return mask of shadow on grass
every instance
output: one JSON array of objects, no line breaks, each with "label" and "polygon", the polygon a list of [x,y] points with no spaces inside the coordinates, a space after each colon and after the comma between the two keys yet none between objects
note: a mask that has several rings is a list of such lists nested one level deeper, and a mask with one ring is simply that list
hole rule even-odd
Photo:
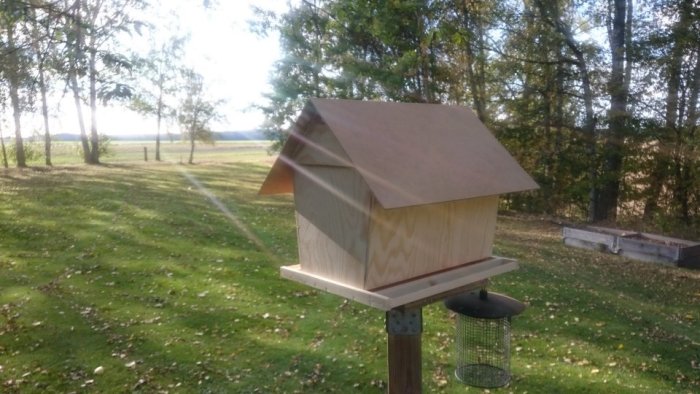
[{"label": "shadow on grass", "polygon": [[[55,168],[49,171],[13,171],[0,175],[0,334],[0,392],[58,391],[129,392],[266,392],[385,391],[386,355],[382,313],[278,278],[278,265],[296,260],[295,223],[289,196],[257,198],[257,190],[269,167],[263,164],[236,162],[191,166],[162,163]],[[698,274],[664,268],[562,247],[554,226],[501,217],[495,253],[519,259],[522,269],[493,279],[495,289],[526,301],[530,308],[513,322],[513,366],[515,377],[508,390],[516,392],[691,392],[700,386],[692,361],[700,362]],[[465,392],[452,377],[453,318],[438,306],[427,307],[424,340],[424,387],[426,391]],[[259,248],[180,173],[187,170],[265,245]]]},{"label": "shadow on grass", "polygon": [[[371,363],[345,357],[342,350],[330,360],[324,352],[309,350],[317,332],[328,327],[325,314],[316,314],[304,303],[288,305],[284,299],[294,299],[299,287],[278,279],[278,266],[234,227],[171,164],[149,166],[113,165],[80,168],[58,168],[45,172],[23,172],[3,178],[2,213],[7,220],[0,221],[1,246],[0,263],[8,271],[0,279],[0,305],[6,305],[10,318],[0,318],[0,349],[3,392],[34,390],[73,391],[86,389],[148,392],[177,388],[188,391],[213,391],[234,392],[310,390],[326,382],[327,377],[364,387],[382,375],[380,368],[359,367]],[[230,164],[187,169],[251,226],[252,231],[267,241],[273,251],[293,255],[294,225],[288,200],[254,200],[255,189],[265,168],[249,164]],[[353,328],[349,327],[338,335],[347,337]],[[101,365],[105,372],[95,376],[94,370]],[[312,331],[299,331],[300,325]]]}]

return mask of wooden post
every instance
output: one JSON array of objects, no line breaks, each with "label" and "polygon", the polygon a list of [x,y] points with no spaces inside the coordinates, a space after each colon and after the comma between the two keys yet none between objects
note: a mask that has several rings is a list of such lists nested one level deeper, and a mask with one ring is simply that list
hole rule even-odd
[{"label": "wooden post", "polygon": [[144,161],[148,161],[147,147],[144,146],[143,148],[144,152]]},{"label": "wooden post", "polygon": [[412,308],[400,308],[389,310],[386,314],[386,328],[388,335],[388,361],[389,379],[388,390],[390,394],[417,394],[422,393],[422,363],[421,346],[422,324],[422,307]]}]

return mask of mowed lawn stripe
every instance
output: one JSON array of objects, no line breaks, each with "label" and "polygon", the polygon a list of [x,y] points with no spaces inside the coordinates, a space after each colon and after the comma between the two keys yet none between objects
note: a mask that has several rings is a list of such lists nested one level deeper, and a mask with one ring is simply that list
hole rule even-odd
[{"label": "mowed lawn stripe", "polygon": [[[384,392],[386,388],[386,336],[382,312],[281,279],[278,266],[297,262],[294,213],[291,196],[258,198],[256,193],[272,161],[261,147],[255,152],[218,144],[195,165],[181,165],[207,193],[203,193],[183,176],[176,163],[137,162],[126,159],[95,167],[78,165],[2,172],[0,183],[0,392],[292,392]],[[513,321],[513,377],[508,392],[692,393],[700,390],[700,325],[700,272],[670,268],[562,246],[558,225],[536,218],[500,216],[494,253],[519,259],[521,270],[494,278],[491,288],[527,302],[528,309]],[[482,391],[464,387],[454,379],[454,316],[438,303],[424,308],[423,379],[425,392],[461,393]],[[118,154],[132,152],[134,145],[116,147]],[[236,218],[241,226],[234,225],[226,211]]]}]

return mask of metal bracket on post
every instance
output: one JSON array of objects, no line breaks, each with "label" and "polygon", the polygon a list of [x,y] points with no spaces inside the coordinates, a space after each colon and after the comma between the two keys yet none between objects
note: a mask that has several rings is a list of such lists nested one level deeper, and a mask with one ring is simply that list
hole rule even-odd
[{"label": "metal bracket on post", "polygon": [[388,358],[389,380],[388,390],[389,394],[417,394],[422,393],[421,377],[422,373],[421,346],[422,324],[422,308],[401,308],[391,309],[386,314],[386,330],[388,334]]},{"label": "metal bracket on post", "polygon": [[386,313],[386,330],[389,335],[418,335],[422,333],[422,308],[416,308],[414,309],[393,309],[387,312]]}]

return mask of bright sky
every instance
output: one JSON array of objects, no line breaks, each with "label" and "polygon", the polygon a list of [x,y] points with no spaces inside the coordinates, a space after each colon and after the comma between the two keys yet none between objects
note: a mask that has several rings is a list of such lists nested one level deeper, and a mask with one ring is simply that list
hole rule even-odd
[{"label": "bright sky", "polygon": [[[252,5],[282,13],[289,7],[286,0],[215,0],[213,8],[208,10],[203,7],[203,0],[161,0],[161,11],[154,18],[163,37],[191,33],[191,39],[186,49],[185,64],[204,76],[209,98],[215,100],[222,99],[227,100],[220,108],[225,119],[213,125],[214,131],[238,131],[253,130],[259,127],[263,120],[262,114],[250,105],[263,102],[262,93],[270,91],[268,83],[273,62],[280,58],[277,35],[273,34],[264,39],[249,31],[248,21],[253,18]],[[113,134],[128,134],[155,133],[155,118],[146,118],[127,110],[111,107],[98,109],[98,129],[100,133]],[[69,94],[62,99],[59,115],[52,120],[52,133],[79,133],[76,111]],[[24,134],[28,136],[35,130],[44,130],[40,119],[29,119],[23,124]],[[146,50],[148,46],[146,37],[134,36],[128,44]],[[84,111],[86,126],[89,132],[89,107],[85,106]],[[180,24],[168,28],[168,21],[174,21],[173,14],[177,15]],[[172,131],[177,132],[176,126],[171,126]]]},{"label": "bright sky", "polygon": [[250,32],[248,21],[253,18],[252,5],[265,9],[272,9],[283,13],[287,8],[287,2],[283,0],[219,0],[213,10],[206,10],[201,6],[202,0],[165,0],[165,4],[176,7],[177,12],[185,25],[181,28],[191,30],[192,37],[186,62],[205,76],[205,83],[209,88],[211,98],[228,100],[222,109],[226,118],[216,129],[223,130],[250,130],[259,127],[263,120],[262,114],[258,111],[250,108],[251,104],[263,102],[262,93],[270,91],[268,83],[273,62],[280,58],[277,35],[273,34],[264,39]]}]

